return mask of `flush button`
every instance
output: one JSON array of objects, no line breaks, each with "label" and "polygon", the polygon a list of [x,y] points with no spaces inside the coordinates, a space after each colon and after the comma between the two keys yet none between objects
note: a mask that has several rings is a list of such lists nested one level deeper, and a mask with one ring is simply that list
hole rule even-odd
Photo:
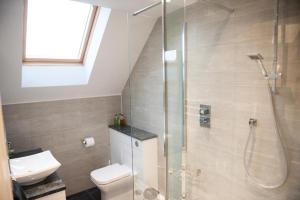
[{"label": "flush button", "polygon": [[138,147],[139,145],[138,141],[135,141],[135,146]]}]

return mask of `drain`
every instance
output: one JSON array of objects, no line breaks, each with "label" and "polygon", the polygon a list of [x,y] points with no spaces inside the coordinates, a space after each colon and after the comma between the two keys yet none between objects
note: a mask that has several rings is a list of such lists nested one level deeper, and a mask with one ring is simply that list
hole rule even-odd
[{"label": "drain", "polygon": [[152,188],[149,188],[145,189],[145,190],[143,194],[145,200],[153,200],[157,199],[159,193],[156,189]]}]

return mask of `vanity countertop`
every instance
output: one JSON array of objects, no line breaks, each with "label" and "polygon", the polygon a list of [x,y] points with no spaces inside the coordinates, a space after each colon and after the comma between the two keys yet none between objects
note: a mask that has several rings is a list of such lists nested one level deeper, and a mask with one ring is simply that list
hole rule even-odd
[{"label": "vanity countertop", "polygon": [[149,132],[132,127],[128,125],[122,126],[118,126],[110,125],[109,128],[110,128],[117,131],[125,134],[134,138],[138,140],[143,141],[155,138],[157,137],[157,135]]},{"label": "vanity countertop", "polygon": [[[20,186],[22,192],[25,199],[31,200],[43,197],[52,194],[62,191],[66,189],[66,187],[63,181],[57,173],[57,171],[49,176],[43,181],[33,185],[25,186]],[[11,158],[15,158],[32,155],[38,153],[42,152],[42,149],[37,149],[31,150],[26,152],[14,153],[11,157]]]}]

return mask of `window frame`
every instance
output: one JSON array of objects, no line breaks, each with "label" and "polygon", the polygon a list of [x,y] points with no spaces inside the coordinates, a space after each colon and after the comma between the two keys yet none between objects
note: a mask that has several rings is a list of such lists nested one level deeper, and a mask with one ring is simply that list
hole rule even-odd
[{"label": "window frame", "polygon": [[65,59],[45,58],[26,58],[26,46],[27,26],[28,6],[28,0],[24,0],[24,7],[23,28],[23,48],[22,63],[25,64],[36,64],[49,65],[49,64],[53,65],[66,64],[66,65],[71,64],[77,64],[83,65],[87,53],[87,49],[91,41],[95,23],[99,14],[99,10],[100,10],[98,6],[92,5],[92,11],[87,29],[84,40],[81,52],[80,58],[78,59]]}]

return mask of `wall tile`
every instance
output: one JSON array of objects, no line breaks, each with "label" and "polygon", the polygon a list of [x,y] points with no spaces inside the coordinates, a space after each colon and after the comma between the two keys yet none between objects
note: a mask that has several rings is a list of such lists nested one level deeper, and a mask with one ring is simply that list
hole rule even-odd
[{"label": "wall tile", "polygon": [[[58,171],[65,181],[67,188],[68,195],[96,186],[90,180],[89,174],[93,170],[107,165],[110,158],[110,146],[108,126],[112,121],[114,114],[121,112],[121,100],[120,96],[112,96],[110,97],[100,97],[46,102],[6,105],[3,108],[8,141],[12,142],[14,149],[18,152],[40,147],[46,150],[50,150],[62,165]],[[88,148],[84,148],[81,142],[83,138],[89,136],[95,137],[95,146]]]}]

